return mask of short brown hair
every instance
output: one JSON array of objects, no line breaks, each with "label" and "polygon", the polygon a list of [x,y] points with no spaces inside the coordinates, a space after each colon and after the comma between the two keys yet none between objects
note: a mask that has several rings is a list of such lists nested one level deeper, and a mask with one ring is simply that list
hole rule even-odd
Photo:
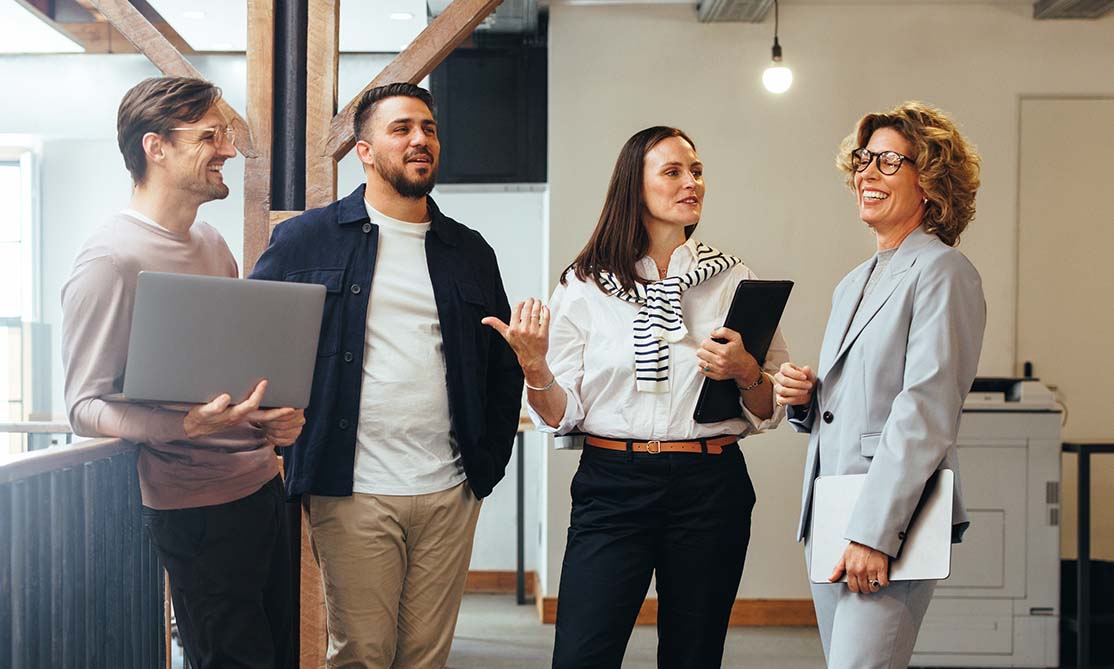
[{"label": "short brown hair", "polygon": [[[664,126],[654,126],[640,131],[629,138],[620,151],[614,168],[598,223],[586,245],[562,276],[560,282],[564,285],[569,268],[581,282],[591,278],[606,293],[599,274],[604,271],[612,273],[625,290],[633,290],[636,283],[650,283],[638,275],[636,267],[639,260],[646,256],[649,249],[649,235],[641,219],[646,207],[644,196],[644,166],[646,154],[661,142],[675,136],[686,142],[695,150],[695,145],[689,136],[680,129]],[[690,237],[697,225],[693,224],[685,228],[685,238]]]},{"label": "short brown hair", "polygon": [[368,120],[372,117],[379,102],[385,99],[393,97],[411,97],[421,100],[429,109],[431,114],[435,115],[434,106],[434,99],[431,93],[427,90],[414,84],[403,82],[398,82],[372,88],[365,92],[361,97],[355,110],[353,123],[354,127],[354,135],[357,140],[362,139]]},{"label": "short brown hair", "polygon": [[919,185],[928,199],[922,224],[926,232],[935,234],[950,247],[958,245],[960,236],[974,217],[976,193],[980,184],[980,159],[975,148],[961,134],[952,119],[939,109],[917,101],[908,101],[887,112],[867,114],[859,121],[856,131],[843,140],[836,164],[846,175],[848,185],[854,190],[854,170],[851,165],[851,151],[866,145],[874,132],[881,128],[892,128],[912,143]]},{"label": "short brown hair", "polygon": [[181,123],[191,123],[201,119],[220,98],[221,90],[211,83],[197,78],[177,77],[155,77],[143,80],[126,93],[119,106],[117,122],[118,145],[126,166],[136,185],[142,184],[146,176],[147,162],[142,140],[149,131],[169,138],[169,129]]}]

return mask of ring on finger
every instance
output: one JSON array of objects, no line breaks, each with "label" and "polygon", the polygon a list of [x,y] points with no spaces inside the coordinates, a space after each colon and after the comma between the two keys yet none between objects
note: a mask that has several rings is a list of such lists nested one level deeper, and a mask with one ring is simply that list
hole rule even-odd
[{"label": "ring on finger", "polygon": [[872,589],[879,589],[881,586],[880,581],[877,579],[871,579],[869,583]]}]

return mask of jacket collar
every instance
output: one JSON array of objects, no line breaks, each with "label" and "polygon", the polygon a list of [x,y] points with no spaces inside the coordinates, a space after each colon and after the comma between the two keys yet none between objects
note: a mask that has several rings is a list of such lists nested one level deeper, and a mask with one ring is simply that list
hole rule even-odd
[{"label": "jacket collar", "polygon": [[[364,200],[366,184],[361,184],[352,193],[338,201],[337,223],[341,225],[356,223],[368,222],[369,218]],[[427,196],[426,200],[431,220],[430,230],[439,237],[441,241],[454,246],[459,243],[459,233],[454,222],[442,213],[432,197]]]},{"label": "jacket collar", "polygon": [[[936,235],[924,231],[923,227],[917,227],[904,239],[869,296],[864,299],[862,294],[875,262],[872,258],[856,269],[840,303],[834,306],[832,321],[836,329],[826,332],[818,376],[824,378],[851,346],[865,327],[886,302],[899,284],[907,271],[913,266],[920,253],[936,239]],[[838,340],[831,339],[838,335]]]}]

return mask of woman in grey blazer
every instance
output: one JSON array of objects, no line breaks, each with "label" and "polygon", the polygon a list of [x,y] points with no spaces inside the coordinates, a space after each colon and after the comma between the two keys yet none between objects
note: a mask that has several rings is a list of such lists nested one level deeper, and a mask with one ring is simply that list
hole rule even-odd
[{"label": "woman in grey blazer", "polygon": [[832,571],[829,584],[811,584],[821,637],[829,667],[854,669],[906,667],[937,581],[888,582],[889,561],[899,555],[912,515],[929,477],[938,469],[953,469],[956,473],[952,540],[958,542],[968,524],[959,489],[956,441],[962,405],[976,373],[985,324],[985,304],[979,273],[955,247],[974,214],[980,160],[949,118],[935,108],[911,101],[890,111],[865,116],[844,143],[837,161],[856,197],[860,217],[877,237],[877,253],[849,273],[836,288],[817,371],[785,362],[774,378],[777,403],[789,406],[789,421],[797,431],[809,433],[798,540],[807,539],[813,482],[819,476],[866,473],[867,477],[845,533],[850,545]]}]

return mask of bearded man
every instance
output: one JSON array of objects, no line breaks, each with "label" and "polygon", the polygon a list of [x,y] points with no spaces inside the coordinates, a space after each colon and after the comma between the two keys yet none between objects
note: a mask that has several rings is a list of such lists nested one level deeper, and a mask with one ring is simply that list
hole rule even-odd
[{"label": "bearded man", "polygon": [[443,215],[429,195],[435,183],[440,151],[431,93],[413,84],[399,83],[370,89],[361,97],[354,119],[357,152],[367,180],[347,197],[279,224],[251,277],[324,284],[327,294],[311,398],[302,435],[288,453],[285,465],[287,495],[303,499],[313,552],[322,573],[329,634],[327,667],[443,667],[448,658],[482,500],[503,476],[517,429],[523,378],[515,356],[502,338],[480,321],[489,314],[507,320],[510,310],[493,251],[478,233]]}]

